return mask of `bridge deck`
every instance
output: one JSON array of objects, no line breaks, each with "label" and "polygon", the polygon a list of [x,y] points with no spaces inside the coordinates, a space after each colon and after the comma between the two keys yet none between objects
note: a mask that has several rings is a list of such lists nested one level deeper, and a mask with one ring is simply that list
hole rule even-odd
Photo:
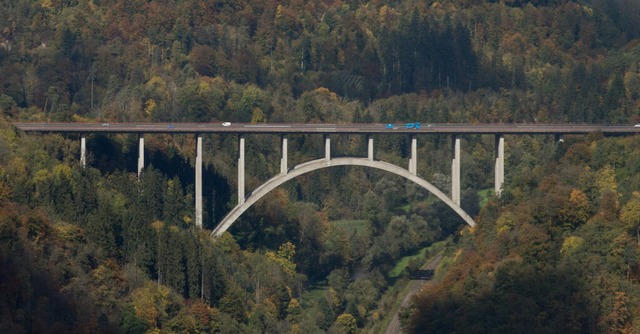
[{"label": "bridge deck", "polygon": [[270,123],[257,124],[241,123],[232,123],[228,127],[218,123],[13,123],[16,127],[26,132],[59,133],[196,133],[204,134],[211,133],[248,134],[252,133],[273,134],[310,134],[314,133],[323,134],[391,134],[395,133],[404,134],[585,134],[598,132],[609,135],[626,135],[640,133],[640,128],[633,125],[597,125],[541,124],[422,124],[421,129],[405,128],[405,124],[395,124],[393,128],[388,128],[383,124],[320,124]]}]

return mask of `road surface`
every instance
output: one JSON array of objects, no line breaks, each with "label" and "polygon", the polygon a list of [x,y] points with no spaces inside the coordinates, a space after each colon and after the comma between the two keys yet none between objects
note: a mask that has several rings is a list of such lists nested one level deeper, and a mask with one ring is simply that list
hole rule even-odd
[{"label": "road surface", "polygon": [[390,129],[384,124],[310,124],[288,123],[262,123],[258,124],[244,123],[230,123],[227,127],[220,123],[13,123],[16,127],[26,132],[63,133],[205,133],[261,133],[280,134],[291,133],[350,134],[387,134],[391,133],[408,134],[583,134],[599,132],[611,135],[627,135],[640,133],[640,128],[633,125],[593,125],[549,124],[545,125],[531,124],[422,124],[420,128],[406,128],[404,123],[394,124]]}]

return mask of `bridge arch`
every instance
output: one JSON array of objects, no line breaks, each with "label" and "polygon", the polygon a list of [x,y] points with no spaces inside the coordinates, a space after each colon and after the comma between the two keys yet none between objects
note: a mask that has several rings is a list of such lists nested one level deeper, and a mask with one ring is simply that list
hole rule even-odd
[{"label": "bridge arch", "polygon": [[245,199],[244,203],[239,204],[231,210],[211,233],[211,237],[218,237],[228,230],[233,223],[250,207],[267,194],[277,187],[294,178],[310,172],[325,168],[337,166],[361,166],[374,168],[389,172],[409,180],[419,185],[440,199],[456,212],[469,226],[474,227],[476,223],[460,206],[456,204],[445,194],[429,182],[411,173],[407,170],[387,162],[380,161],[376,161],[366,158],[345,157],[341,158],[319,159],[310,161],[296,166],[285,174],[280,174],[272,178],[256,189]]}]

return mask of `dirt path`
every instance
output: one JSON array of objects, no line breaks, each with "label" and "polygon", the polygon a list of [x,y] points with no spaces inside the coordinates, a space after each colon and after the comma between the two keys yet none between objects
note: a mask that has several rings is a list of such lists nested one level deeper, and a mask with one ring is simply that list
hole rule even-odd
[{"label": "dirt path", "polygon": [[[402,333],[401,328],[399,317],[399,310],[409,305],[411,298],[419,291],[426,280],[414,280],[409,282],[408,287],[408,291],[401,303],[400,307],[396,311],[384,334],[398,334]],[[438,254],[437,256],[433,258],[431,262],[427,265],[426,269],[434,270],[442,259],[442,254]]]}]

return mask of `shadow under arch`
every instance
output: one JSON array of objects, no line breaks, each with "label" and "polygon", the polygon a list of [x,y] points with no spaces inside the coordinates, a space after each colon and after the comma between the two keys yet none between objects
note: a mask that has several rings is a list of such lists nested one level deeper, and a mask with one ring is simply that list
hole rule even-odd
[{"label": "shadow under arch", "polygon": [[337,166],[361,166],[374,168],[389,172],[414,182],[433,194],[445,203],[457,213],[468,225],[472,227],[476,226],[475,222],[460,206],[456,204],[446,195],[432,184],[416,175],[412,174],[407,170],[387,162],[371,160],[367,158],[343,157],[344,158],[318,159],[303,163],[294,167],[286,174],[280,174],[272,178],[256,189],[246,198],[244,203],[238,205],[231,210],[215,228],[210,235],[215,238],[223,234],[246,210],[271,191],[286,182],[298,176],[314,171],[325,168]]}]

